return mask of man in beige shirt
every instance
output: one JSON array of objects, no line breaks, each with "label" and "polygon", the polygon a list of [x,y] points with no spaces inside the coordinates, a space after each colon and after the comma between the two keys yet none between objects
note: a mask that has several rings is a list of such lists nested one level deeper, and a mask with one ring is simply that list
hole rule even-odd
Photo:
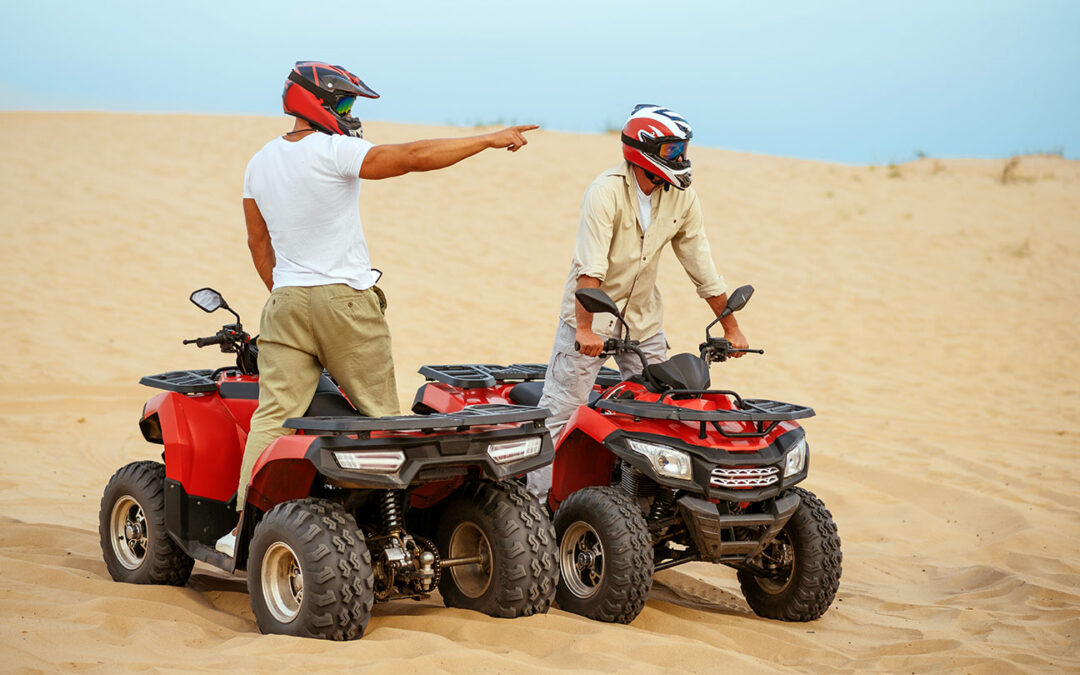
[{"label": "man in beige shirt", "polygon": [[[606,338],[619,336],[619,320],[607,314],[592,315],[577,302],[574,293],[581,288],[601,288],[622,308],[631,339],[637,340],[650,363],[666,360],[667,344],[662,328],[663,310],[661,295],[656,285],[659,254],[668,242],[701,296],[718,316],[727,304],[726,285],[716,269],[704,228],[699,198],[690,186],[691,172],[686,153],[692,131],[687,121],[672,111],[655,105],[637,105],[622,131],[624,163],[601,174],[585,191],[572,265],[566,285],[554,347],[539,405],[552,411],[546,423],[556,441],[572,413],[586,401],[605,359],[599,358]],[[529,490],[543,498],[551,486],[551,468],[547,467],[529,475]],[[748,346],[733,314],[720,321],[726,337],[737,349]],[[636,354],[618,354],[615,359],[624,378],[641,373],[642,365]]]}]

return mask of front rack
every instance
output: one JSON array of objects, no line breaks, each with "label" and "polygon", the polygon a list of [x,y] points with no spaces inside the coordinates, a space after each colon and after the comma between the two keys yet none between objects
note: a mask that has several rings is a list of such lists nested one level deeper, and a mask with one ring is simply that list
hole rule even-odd
[{"label": "front rack", "polygon": [[[431,365],[422,366],[418,371],[429,381],[438,381],[456,387],[465,389],[493,387],[500,383],[543,380],[546,376],[547,364],[512,364],[508,366],[489,364]],[[600,386],[609,387],[622,381],[618,371],[607,367],[602,367],[596,381]]]},{"label": "front rack", "polygon": [[214,379],[214,371],[208,370],[185,370],[183,371],[174,371],[142,377],[139,382],[142,385],[174,392],[187,394],[206,393],[217,391],[217,385]]},{"label": "front rack", "polygon": [[[735,392],[728,390],[671,390],[666,392],[656,401],[639,401],[631,399],[613,398],[602,398],[594,404],[594,408],[641,418],[700,422],[699,438],[705,439],[707,428],[710,424],[722,435],[733,438],[762,437],[771,432],[779,422],[813,417],[815,413],[811,407],[777,401],[761,399],[744,399]],[[695,410],[665,403],[665,399],[688,396],[699,397],[703,395],[723,395],[732,398],[735,408],[731,410]],[[720,426],[720,422],[753,422],[757,431],[749,432],[734,432],[725,430]]]},{"label": "front rack", "polygon": [[496,425],[532,422],[539,427],[550,413],[547,409],[538,407],[500,404],[472,405],[456,412],[421,415],[394,416],[373,418],[360,416],[352,417],[303,417],[286,419],[283,427],[321,433],[366,433],[374,431],[420,431],[427,432],[438,429],[449,429],[464,430],[474,426]]}]

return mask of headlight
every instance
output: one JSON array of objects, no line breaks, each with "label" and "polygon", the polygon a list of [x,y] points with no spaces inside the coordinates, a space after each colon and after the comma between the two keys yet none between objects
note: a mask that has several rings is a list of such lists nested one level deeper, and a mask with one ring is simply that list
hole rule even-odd
[{"label": "headlight", "polygon": [[692,480],[692,465],[688,454],[665,445],[655,444],[633,439],[626,439],[631,450],[649,459],[653,469],[659,475],[685,480]]},{"label": "headlight", "polygon": [[537,436],[490,444],[487,449],[487,453],[492,460],[499,464],[504,464],[534,456],[539,453],[542,445],[542,437]]},{"label": "headlight", "polygon": [[808,451],[805,437],[796,444],[794,448],[787,453],[785,462],[784,477],[790,477],[802,471],[805,466]]},{"label": "headlight", "polygon": [[344,469],[362,471],[373,473],[381,473],[392,474],[399,470],[405,459],[404,453],[399,451],[362,452],[352,451],[335,451],[334,456],[339,465]]}]

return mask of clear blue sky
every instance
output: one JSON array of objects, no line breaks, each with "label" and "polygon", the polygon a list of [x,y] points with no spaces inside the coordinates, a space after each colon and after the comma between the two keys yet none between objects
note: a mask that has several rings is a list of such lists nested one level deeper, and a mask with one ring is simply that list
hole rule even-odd
[{"label": "clear blue sky", "polygon": [[1023,0],[873,2],[865,0],[742,2],[597,2],[558,0],[539,2],[277,2],[73,2],[0,0],[0,52],[6,66],[0,74],[0,109],[89,110],[276,114],[283,80],[295,59],[327,60],[347,66],[384,96],[357,109],[365,119],[469,125],[499,121],[537,122],[555,130],[598,131],[620,124],[636,102],[656,102],[676,109],[695,125],[695,140],[705,145],[772,154],[849,162],[904,161],[920,150],[932,156],[998,157],[1026,151],[1063,150],[1068,157],[1080,157],[1080,2]]}]

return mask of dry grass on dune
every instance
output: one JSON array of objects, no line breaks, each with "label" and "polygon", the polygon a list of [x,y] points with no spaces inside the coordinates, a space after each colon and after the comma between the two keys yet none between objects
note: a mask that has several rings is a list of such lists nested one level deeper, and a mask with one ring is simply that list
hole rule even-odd
[{"label": "dry grass on dune", "polygon": [[[220,325],[187,303],[191,288],[215,286],[254,328],[265,293],[248,260],[240,209],[241,179],[248,157],[287,124],[276,118],[75,114],[42,116],[4,112],[5,143],[0,148],[0,261],[7,323],[0,335],[0,430],[6,440],[0,484],[0,651],[5,669],[126,670],[153,668],[265,670],[285,666],[469,672],[574,669],[605,671],[927,671],[1076,670],[1080,640],[1080,379],[1080,163],[1047,156],[991,161],[925,159],[894,167],[846,166],[696,148],[693,160],[715,256],[730,285],[753,283],[758,291],[740,319],[751,342],[768,353],[713,368],[713,382],[755,395],[809,403],[819,414],[807,423],[814,465],[806,486],[822,496],[838,522],[846,556],[838,602],[812,625],[759,620],[746,608],[730,570],[696,563],[660,573],[646,610],[630,627],[595,623],[561,611],[509,622],[441,607],[440,599],[379,605],[365,639],[341,645],[257,634],[242,583],[200,566],[186,589],[126,586],[110,582],[96,544],[97,503],[106,480],[120,464],[153,456],[133,422],[148,393],[134,383],[147,372],[221,364],[221,355],[179,344]],[[411,401],[421,363],[545,361],[548,354],[582,192],[591,179],[618,159],[617,138],[536,132],[520,154],[487,152],[450,170],[364,184],[361,209],[375,264],[385,271],[401,399]],[[666,330],[675,351],[694,350],[709,314],[669,254],[660,275],[667,306]],[[468,130],[371,123],[367,134],[378,143],[473,132]]]}]

